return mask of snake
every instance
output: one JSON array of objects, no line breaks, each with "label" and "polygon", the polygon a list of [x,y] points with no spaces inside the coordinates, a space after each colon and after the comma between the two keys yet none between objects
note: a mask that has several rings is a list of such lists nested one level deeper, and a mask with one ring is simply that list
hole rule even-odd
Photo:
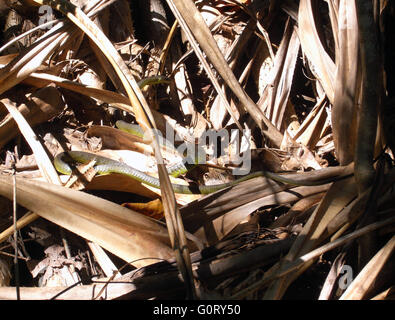
[{"label": "snake", "polygon": [[[58,154],[54,160],[54,165],[57,171],[68,176],[72,174],[72,169],[69,162],[86,164],[94,161],[94,169],[100,175],[115,173],[124,175],[154,188],[160,188],[160,180],[126,164],[112,159],[95,154],[83,151],[67,151]],[[333,182],[333,178],[311,181],[305,180],[303,181],[290,178],[268,171],[257,171],[239,178],[230,182],[213,185],[198,185],[196,184],[184,185],[172,183],[172,187],[175,193],[188,194],[209,194],[230,187],[237,185],[242,182],[258,177],[265,177],[281,183],[299,186],[315,186]],[[167,167],[168,173],[175,177],[184,174],[194,166],[202,162],[201,156],[203,153],[198,150],[196,159],[185,158],[180,162],[172,166]],[[136,124],[131,124],[121,120],[118,120],[115,125],[121,130],[137,136],[144,139],[144,132],[140,126]],[[164,76],[155,76],[141,80],[138,84],[140,88],[149,85],[156,84],[169,81]],[[158,135],[159,144],[171,150],[178,152],[174,145],[164,138]]]},{"label": "snake", "polygon": [[[66,175],[71,175],[72,169],[68,163],[73,162],[86,164],[95,161],[94,168],[99,175],[114,173],[122,174],[140,182],[155,188],[160,188],[160,180],[126,164],[112,159],[95,154],[83,151],[67,151],[57,155],[54,160],[54,165],[57,171]],[[257,171],[239,178],[230,182],[213,185],[184,185],[172,183],[172,187],[175,193],[188,194],[208,194],[230,187],[237,185],[242,182],[258,177],[265,177],[280,183],[298,186],[316,186],[332,182],[338,178],[329,178],[318,180],[297,180],[278,174],[268,171]]]}]

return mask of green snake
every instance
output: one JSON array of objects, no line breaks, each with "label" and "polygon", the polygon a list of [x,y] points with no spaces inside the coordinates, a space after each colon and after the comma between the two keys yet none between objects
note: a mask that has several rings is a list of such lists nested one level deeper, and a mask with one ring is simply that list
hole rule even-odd
[{"label": "green snake", "polygon": [[[160,180],[128,165],[105,157],[90,153],[81,151],[69,151],[58,154],[55,158],[54,163],[56,169],[62,174],[69,175],[73,172],[68,162],[87,163],[95,161],[94,169],[101,175],[105,174],[116,173],[124,175],[134,179],[140,182],[155,188],[160,188]],[[310,181],[305,180],[303,181],[285,177],[284,176],[267,171],[258,171],[230,182],[216,185],[189,185],[171,184],[175,193],[190,194],[209,194],[228,187],[234,186],[243,181],[262,176],[281,183],[300,186],[313,186],[325,184],[337,179],[336,178],[332,178]]]},{"label": "green snake", "polygon": [[[140,182],[155,188],[160,188],[160,180],[141,171],[125,164],[105,157],[90,153],[81,151],[69,151],[58,154],[54,160],[54,165],[57,171],[66,175],[71,175],[72,170],[68,162],[87,163],[94,161],[95,163],[94,168],[98,174],[102,175],[106,174],[115,173],[122,174]],[[263,176],[278,182],[293,185],[303,185],[312,186],[325,184],[333,181],[333,178],[316,181],[301,181],[289,178],[267,171],[258,171],[230,182],[216,185],[189,185],[171,184],[175,193],[190,194],[209,194],[228,187],[234,186],[244,181],[257,177]],[[202,162],[199,156],[192,161],[186,158],[181,162],[167,168],[169,174],[175,177],[185,173],[189,170],[188,163],[193,163],[192,166]],[[119,120],[115,123],[119,129],[127,132],[142,138],[144,137],[144,133],[141,127]],[[146,78],[139,82],[140,88],[148,85],[157,84],[168,80],[161,76]],[[177,152],[173,144],[163,137],[159,136],[159,144]],[[198,155],[202,155],[199,151]]]}]

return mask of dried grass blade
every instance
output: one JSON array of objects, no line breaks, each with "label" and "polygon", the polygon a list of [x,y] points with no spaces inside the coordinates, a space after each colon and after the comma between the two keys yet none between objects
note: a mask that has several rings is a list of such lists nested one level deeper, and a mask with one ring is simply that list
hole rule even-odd
[{"label": "dried grass blade", "polygon": [[312,5],[312,0],[301,0],[299,5],[298,22],[299,29],[298,32],[303,52],[312,63],[315,72],[329,100],[333,103],[334,99],[334,89],[335,67],[334,63],[324,48],[320,40],[315,24]]},{"label": "dried grass blade", "polygon": [[333,37],[334,39],[336,56],[338,56],[339,48],[339,39],[337,36],[339,33],[339,23],[338,25],[339,17],[339,0],[329,0],[325,2],[327,2],[329,11],[329,16],[331,24]]},{"label": "dried grass blade", "polygon": [[133,113],[131,109],[130,100],[125,96],[115,92],[107,90],[89,86],[60,77],[46,73],[38,72],[33,72],[28,78],[24,80],[24,82],[35,86],[43,86],[48,84],[52,82],[61,87],[93,98],[109,104],[122,110]]},{"label": "dried grass blade", "polygon": [[334,38],[338,39],[338,49],[336,52],[336,77],[334,87],[335,93],[331,117],[334,142],[336,151],[340,164],[345,165],[353,161],[356,138],[356,127],[357,115],[356,110],[359,93],[357,89],[360,79],[358,71],[359,59],[358,25],[354,1],[341,1],[339,9],[338,26],[339,34]]},{"label": "dried grass blade", "polygon": [[289,20],[274,61],[274,65],[272,73],[272,78],[269,84],[266,88],[266,90],[270,90],[270,95],[268,108],[266,114],[271,121],[275,124],[278,129],[281,129],[284,114],[291,88],[295,68],[299,50],[300,44],[296,31],[294,29],[294,23]]}]

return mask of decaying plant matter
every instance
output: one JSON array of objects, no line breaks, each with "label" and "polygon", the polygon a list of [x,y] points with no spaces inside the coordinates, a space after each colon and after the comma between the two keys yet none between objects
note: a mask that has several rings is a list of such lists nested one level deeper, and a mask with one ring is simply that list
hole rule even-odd
[{"label": "decaying plant matter", "polygon": [[[393,34],[395,5],[390,1],[308,0],[142,0],[136,1],[114,0],[6,0],[0,2],[0,153],[1,159],[0,196],[0,299],[164,299],[295,299],[393,299],[395,235],[394,198],[394,118],[395,84]],[[70,177],[58,173],[53,163],[56,155],[69,150],[89,151],[122,162],[160,178],[160,190],[121,174],[98,175],[95,161],[75,166]],[[166,166],[179,161],[182,156],[160,142],[158,131],[166,137],[177,134],[176,145],[202,143],[208,161],[194,167],[181,177],[169,177]],[[208,195],[174,193],[172,184],[220,184],[236,178],[230,174],[244,168],[247,160],[247,171],[274,172],[288,180],[275,180],[272,175],[262,175]],[[145,137],[115,129],[118,119],[139,124]],[[206,141],[207,132],[221,132],[215,141]],[[27,266],[25,274],[21,273],[21,263]],[[229,137],[225,147],[223,137]]]}]

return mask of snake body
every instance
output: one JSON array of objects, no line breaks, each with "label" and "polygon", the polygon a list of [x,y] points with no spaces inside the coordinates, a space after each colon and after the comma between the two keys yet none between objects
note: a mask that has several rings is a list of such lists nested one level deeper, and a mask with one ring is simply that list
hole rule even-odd
[{"label": "snake body", "polygon": [[[103,174],[116,173],[124,175],[155,188],[160,188],[160,183],[159,179],[151,176],[141,171],[123,163],[105,157],[90,153],[81,151],[69,151],[58,154],[55,158],[54,161],[55,168],[61,173],[69,175],[73,172],[69,164],[70,161],[81,163],[88,163],[92,161],[96,161],[94,167],[98,174]],[[267,171],[258,171],[230,182],[216,185],[189,185],[171,184],[175,193],[190,194],[209,194],[222,189],[236,185],[243,181],[258,177],[264,176],[275,181],[287,184],[296,185],[308,185],[312,186],[325,184],[333,181],[333,179],[325,179],[317,181],[299,181],[289,178]]]}]

